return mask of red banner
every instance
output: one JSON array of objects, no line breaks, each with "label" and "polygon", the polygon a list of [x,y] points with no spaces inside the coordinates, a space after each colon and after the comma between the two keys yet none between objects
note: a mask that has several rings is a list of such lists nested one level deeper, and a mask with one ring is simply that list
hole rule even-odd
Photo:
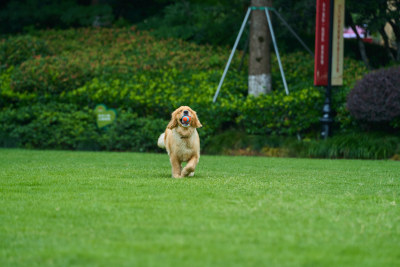
[{"label": "red banner", "polygon": [[314,77],[314,84],[318,86],[326,86],[328,83],[328,75],[329,53],[329,40],[330,18],[330,4],[331,0],[317,0],[316,15],[316,26],[315,49],[315,54]]}]

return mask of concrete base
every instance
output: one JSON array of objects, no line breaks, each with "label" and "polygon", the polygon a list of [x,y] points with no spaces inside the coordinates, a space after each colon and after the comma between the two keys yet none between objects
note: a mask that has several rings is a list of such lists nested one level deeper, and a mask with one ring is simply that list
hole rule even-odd
[{"label": "concrete base", "polygon": [[265,94],[271,92],[272,88],[271,87],[271,75],[269,74],[261,74],[259,75],[249,75],[248,78],[248,91],[249,95],[258,96],[261,94]]}]

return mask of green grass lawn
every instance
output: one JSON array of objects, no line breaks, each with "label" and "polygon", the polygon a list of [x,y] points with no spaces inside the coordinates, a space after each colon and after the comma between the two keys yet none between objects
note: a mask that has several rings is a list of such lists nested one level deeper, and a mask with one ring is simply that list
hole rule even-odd
[{"label": "green grass lawn", "polygon": [[194,178],[172,179],[167,154],[112,153],[104,152],[39,151],[0,149],[0,266],[201,266],[400,266],[400,163],[392,161],[327,160],[277,158],[202,156]]}]

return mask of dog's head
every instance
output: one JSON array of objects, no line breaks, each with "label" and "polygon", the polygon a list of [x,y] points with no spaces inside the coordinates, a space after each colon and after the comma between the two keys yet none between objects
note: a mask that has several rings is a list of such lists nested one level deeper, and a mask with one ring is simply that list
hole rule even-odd
[{"label": "dog's head", "polygon": [[[168,125],[167,128],[172,129],[176,127],[191,127],[198,128],[202,127],[202,125],[199,120],[195,111],[193,111],[190,107],[186,106],[182,106],[177,109],[171,114],[171,120]],[[186,118],[189,117],[189,119]]]}]

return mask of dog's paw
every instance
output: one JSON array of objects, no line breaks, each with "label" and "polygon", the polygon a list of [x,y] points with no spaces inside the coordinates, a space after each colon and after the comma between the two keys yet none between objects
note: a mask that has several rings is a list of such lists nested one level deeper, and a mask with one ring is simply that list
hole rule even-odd
[{"label": "dog's paw", "polygon": [[194,172],[192,172],[187,176],[192,177],[194,176]]}]

